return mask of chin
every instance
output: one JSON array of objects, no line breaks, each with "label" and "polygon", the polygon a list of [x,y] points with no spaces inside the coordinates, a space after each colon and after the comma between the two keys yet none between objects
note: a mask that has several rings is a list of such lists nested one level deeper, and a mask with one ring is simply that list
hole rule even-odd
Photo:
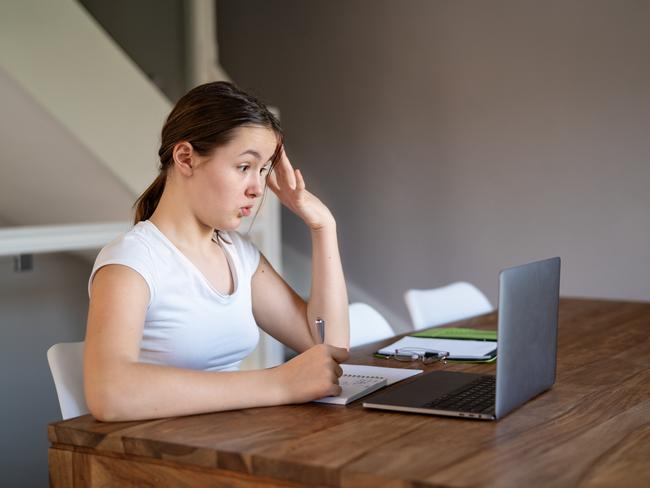
[{"label": "chin", "polygon": [[213,229],[220,231],[226,231],[224,232],[232,231],[237,229],[241,223],[241,219],[237,218],[238,219],[233,219],[229,221],[223,220],[216,220],[210,221],[206,219],[205,224]]},{"label": "chin", "polygon": [[242,221],[241,217],[236,219],[233,219],[233,221],[220,223],[220,226],[214,228],[222,231],[234,231],[238,229]]}]

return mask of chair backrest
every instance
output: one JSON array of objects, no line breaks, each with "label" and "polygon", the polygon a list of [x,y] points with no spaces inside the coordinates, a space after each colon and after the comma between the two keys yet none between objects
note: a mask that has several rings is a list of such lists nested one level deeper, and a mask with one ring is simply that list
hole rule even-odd
[{"label": "chair backrest", "polygon": [[350,347],[354,347],[384,339],[394,336],[395,334],[392,328],[383,316],[376,310],[372,307],[364,303],[357,302],[350,304],[349,309],[350,335]]},{"label": "chair backrest", "polygon": [[77,342],[73,343],[61,343],[51,346],[47,352],[47,357],[57,393],[63,420],[83,415],[89,412],[85,401],[83,377],[83,358],[84,342]]},{"label": "chair backrest", "polygon": [[415,330],[436,326],[493,311],[491,303],[479,289],[470,283],[466,282],[456,282],[442,287],[425,290],[412,289],[407,291],[404,296],[409,313]]}]

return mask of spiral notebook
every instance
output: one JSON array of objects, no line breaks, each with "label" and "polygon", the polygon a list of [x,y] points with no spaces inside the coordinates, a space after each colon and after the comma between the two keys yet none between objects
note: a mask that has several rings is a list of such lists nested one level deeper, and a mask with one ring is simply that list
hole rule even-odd
[{"label": "spiral notebook", "polygon": [[344,405],[375,391],[382,387],[387,385],[387,380],[385,377],[350,374],[343,374],[339,379],[339,384],[343,390],[339,396],[327,396],[313,401],[323,403]]},{"label": "spiral notebook", "polygon": [[344,374],[339,379],[339,383],[342,388],[342,393],[338,396],[322,397],[314,402],[342,405],[346,405],[353,401],[369,394],[383,387],[402,380],[414,375],[422,373],[422,369],[389,368],[358,365],[341,364]]}]

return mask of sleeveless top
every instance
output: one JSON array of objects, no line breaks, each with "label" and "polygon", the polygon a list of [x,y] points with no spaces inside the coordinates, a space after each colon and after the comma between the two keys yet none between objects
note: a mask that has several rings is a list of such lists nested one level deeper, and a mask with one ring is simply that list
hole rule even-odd
[{"label": "sleeveless top", "polygon": [[150,298],[145,319],[139,357],[140,362],[211,371],[237,371],[242,360],[253,351],[259,341],[259,331],[252,312],[251,281],[259,263],[260,253],[253,244],[236,232],[222,233],[231,244],[213,238],[224,250],[233,277],[234,289],[233,294],[223,294],[215,289],[196,266],[149,220],[139,223],[104,247],[97,256],[89,281],[89,290],[94,275],[103,265],[116,264],[127,266],[141,275],[149,286]]}]

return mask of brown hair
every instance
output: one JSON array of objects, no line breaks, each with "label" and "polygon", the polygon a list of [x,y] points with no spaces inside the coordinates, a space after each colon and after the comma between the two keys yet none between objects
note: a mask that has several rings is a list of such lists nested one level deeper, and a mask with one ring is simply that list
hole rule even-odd
[{"label": "brown hair", "polygon": [[278,145],[272,159],[272,168],[276,163],[281,152],[282,142],[282,131],[278,120],[263,103],[253,96],[246,93],[231,83],[222,81],[203,84],[192,89],[179,100],[169,115],[162,129],[161,144],[159,151],[160,164],[158,176],[135,202],[135,223],[148,219],[153,214],[164,191],[168,170],[173,164],[173,147],[181,141],[188,141],[199,155],[206,156],[210,154],[218,147],[227,144],[233,137],[236,129],[245,125],[263,126],[273,130],[278,136]]}]

